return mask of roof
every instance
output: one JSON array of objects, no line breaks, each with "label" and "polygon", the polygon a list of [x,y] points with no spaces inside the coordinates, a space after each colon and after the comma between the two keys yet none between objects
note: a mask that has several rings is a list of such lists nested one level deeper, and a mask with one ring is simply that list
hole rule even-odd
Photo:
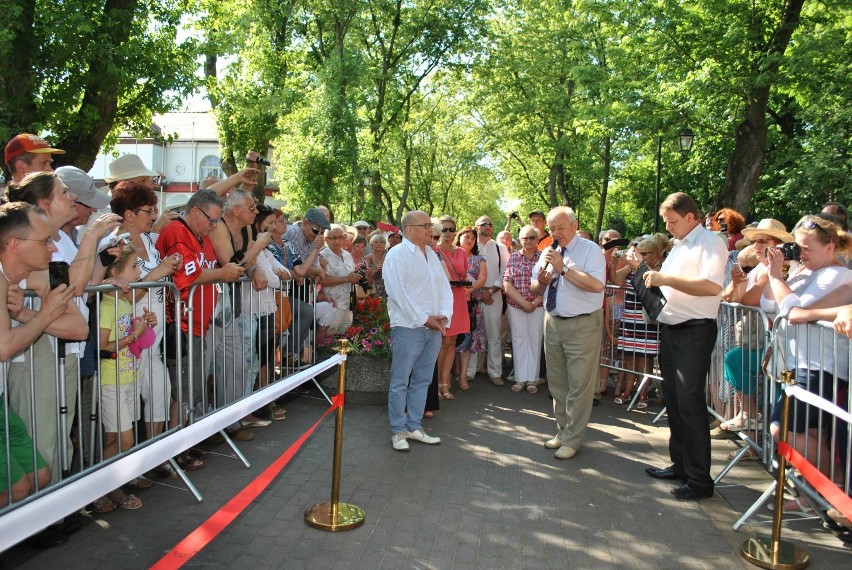
[{"label": "roof", "polygon": [[177,135],[177,140],[183,142],[195,141],[202,142],[218,142],[217,123],[213,112],[177,112],[153,116],[153,122],[160,127],[162,136]]}]

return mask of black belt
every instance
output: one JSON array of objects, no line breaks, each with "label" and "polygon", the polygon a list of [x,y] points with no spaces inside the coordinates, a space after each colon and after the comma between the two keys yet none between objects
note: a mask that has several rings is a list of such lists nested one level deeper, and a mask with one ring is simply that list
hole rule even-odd
[{"label": "black belt", "polygon": [[593,313],[590,313],[571,316],[562,316],[549,313],[551,316],[560,319],[564,320],[582,317],[589,316]]},{"label": "black belt", "polygon": [[716,319],[704,318],[706,319],[693,319],[689,320],[676,324],[672,325],[666,324],[669,329],[679,329],[705,325],[716,322]]}]

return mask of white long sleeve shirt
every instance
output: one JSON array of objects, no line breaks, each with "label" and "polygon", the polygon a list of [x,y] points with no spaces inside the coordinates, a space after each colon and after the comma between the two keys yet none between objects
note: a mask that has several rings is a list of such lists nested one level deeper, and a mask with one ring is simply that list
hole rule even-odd
[{"label": "white long sleeve shirt", "polygon": [[440,261],[432,248],[426,247],[425,252],[405,238],[400,244],[389,250],[385,259],[382,272],[388,299],[388,309],[391,327],[417,328],[423,326],[430,315],[445,316],[449,327],[453,309],[453,300],[451,290]]}]

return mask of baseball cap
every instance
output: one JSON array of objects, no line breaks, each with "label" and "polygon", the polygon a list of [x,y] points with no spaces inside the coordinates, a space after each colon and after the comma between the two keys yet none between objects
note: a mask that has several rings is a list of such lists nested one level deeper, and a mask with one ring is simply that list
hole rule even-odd
[{"label": "baseball cap", "polygon": [[5,148],[5,161],[7,165],[12,160],[26,153],[45,154],[65,154],[64,150],[54,148],[50,147],[46,141],[37,135],[25,133],[16,136],[9,141]]},{"label": "baseball cap", "polygon": [[77,195],[77,202],[98,210],[106,208],[110,205],[111,199],[108,195],[96,188],[93,178],[79,168],[71,166],[64,166],[56,169],[55,173],[59,177],[72,193]]},{"label": "baseball cap", "polygon": [[528,215],[528,219],[536,215],[541,216],[541,217],[546,219],[546,217],[543,211],[539,210],[533,210],[535,211],[531,211]]},{"label": "baseball cap", "polygon": [[309,222],[319,227],[324,230],[330,229],[330,225],[327,218],[319,209],[315,208],[310,208],[305,214],[304,218]]}]

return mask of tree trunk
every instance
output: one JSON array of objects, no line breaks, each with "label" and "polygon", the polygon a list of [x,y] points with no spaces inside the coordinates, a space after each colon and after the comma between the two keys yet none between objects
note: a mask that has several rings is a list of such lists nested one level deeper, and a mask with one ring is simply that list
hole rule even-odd
[{"label": "tree trunk", "polygon": [[778,26],[769,40],[768,45],[755,46],[756,57],[755,74],[761,74],[761,82],[752,89],[746,104],[744,118],[737,128],[735,134],[735,145],[726,170],[724,185],[716,201],[719,208],[730,207],[747,216],[751,199],[756,191],[763,168],[766,151],[767,134],[766,117],[771,87],[776,79],[776,74],[792,35],[799,23],[801,10],[805,0],[787,0]]},{"label": "tree trunk", "polygon": [[611,161],[611,138],[607,137],[605,141],[604,156],[604,169],[602,185],[602,189],[595,233],[593,237],[599,235],[602,229],[604,215],[608,189],[608,184],[610,175]]}]

